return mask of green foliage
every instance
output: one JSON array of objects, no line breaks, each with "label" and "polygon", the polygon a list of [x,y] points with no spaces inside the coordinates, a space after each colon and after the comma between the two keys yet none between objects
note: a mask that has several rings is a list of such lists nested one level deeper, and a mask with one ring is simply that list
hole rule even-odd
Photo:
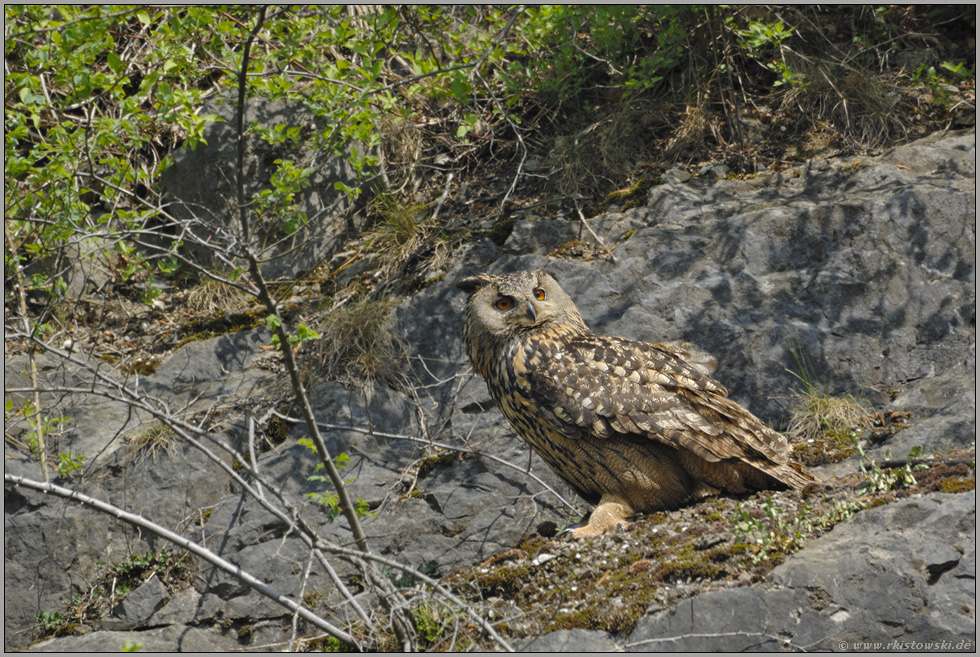
[{"label": "green foliage", "polygon": [[68,477],[73,472],[83,469],[86,459],[83,454],[76,452],[58,454],[59,462],[56,469],[60,477]]},{"label": "green foliage", "polygon": [[[325,510],[329,522],[331,523],[343,512],[338,495],[328,488],[321,492],[308,492],[307,497],[322,506]],[[354,504],[354,511],[358,517],[368,516],[373,517],[377,516],[370,509],[370,505],[359,497]],[[323,463],[317,463],[314,469],[314,474],[307,477],[309,481],[322,483],[328,486],[332,485],[331,479],[323,474],[317,474],[324,469]],[[346,453],[341,453],[332,458],[334,465],[338,470],[347,467],[351,457]],[[312,440],[308,438],[301,438],[297,442],[315,455],[319,455]],[[353,483],[355,479],[345,479],[345,483]]]},{"label": "green foliage", "polygon": [[872,494],[913,487],[918,483],[913,473],[911,462],[907,461],[902,468],[881,469],[874,459],[870,459],[866,454],[859,441],[855,439],[854,444],[856,450],[861,458],[860,471],[868,476],[861,488],[868,494]]},{"label": "green foliage", "polygon": [[[319,339],[319,334],[305,325],[298,325],[296,334],[287,334],[287,342],[293,349],[297,349],[305,343]],[[273,333],[271,340],[272,345],[277,349],[281,349],[281,343],[277,331],[281,324],[280,318],[275,315],[268,315],[265,320],[266,325]]]},{"label": "green foliage", "polygon": [[421,649],[433,647],[443,638],[445,634],[453,629],[458,623],[462,614],[459,610],[448,611],[435,606],[421,605],[413,610],[412,614],[415,621],[416,629]]},{"label": "green foliage", "polygon": [[[240,45],[255,22],[255,10],[247,7],[120,7],[110,13],[100,6],[69,6],[55,10],[39,6],[6,7],[5,51],[9,68],[6,79],[5,148],[6,208],[18,249],[5,255],[6,264],[52,252],[72,236],[106,228],[124,234],[141,229],[160,214],[155,204],[140,201],[158,192],[158,181],[173,146],[194,146],[215,116],[197,114],[205,92],[216,86],[230,86],[241,63]],[[266,47],[254,50],[250,70],[278,72],[249,78],[248,95],[301,101],[318,119],[314,128],[285,125],[249,129],[272,144],[308,142],[315,150],[347,157],[362,178],[375,174],[382,119],[393,112],[408,116],[424,107],[414,99],[450,100],[466,106],[491,89],[477,88],[470,68],[479,61],[489,65],[508,64],[494,71],[505,87],[505,107],[517,105],[533,85],[541,84],[540,95],[572,100],[595,76],[584,75],[596,60],[605,61],[625,86],[651,87],[679,60],[684,30],[677,17],[693,20],[692,10],[627,6],[532,7],[512,27],[517,38],[494,40],[513,15],[505,8],[387,7],[360,17],[337,5],[272,10],[258,36]],[[280,158],[265,190],[254,199],[257,213],[277,218],[288,235],[308,220],[295,207],[296,193],[308,184],[313,168]],[[117,241],[126,256],[122,279],[149,272],[147,254]],[[480,122],[482,111],[475,107],[461,113],[455,136],[464,140]],[[410,67],[410,77],[401,84],[391,84],[387,68],[394,58]],[[654,37],[660,44],[636,60],[639,43]],[[521,118],[494,105],[492,112],[516,124]],[[173,260],[159,271],[173,273]],[[358,189],[337,183],[354,195]],[[579,44],[576,29],[587,35]]]},{"label": "green foliage", "polygon": [[165,548],[158,552],[151,551],[141,555],[130,555],[125,561],[111,564],[107,569],[118,575],[133,578],[139,578],[151,572],[161,576],[173,570],[181,571],[185,566],[184,560],[177,558]]},{"label": "green foliage", "polygon": [[[619,108],[629,129],[611,127],[589,133],[592,140],[637,146],[665,136],[638,129],[647,119],[689,136],[670,147],[671,158],[703,133],[705,107],[723,107],[729,125],[741,92],[759,83],[800,91],[824,78],[800,68],[797,52],[810,43],[803,27],[823,19],[807,12],[779,17],[763,9],[736,5],[594,5],[376,6],[366,11],[342,5],[269,7],[258,26],[259,9],[248,6],[5,6],[5,214],[11,238],[5,247],[5,269],[57,256],[69,244],[96,233],[114,282],[148,285],[142,301],[154,301],[153,276],[176,277],[180,239],[156,230],[170,220],[161,209],[160,178],[176,148],[197,146],[215,116],[199,112],[206,99],[236,88],[245,39],[258,28],[248,64],[247,95],[303,104],[315,119],[304,125],[247,126],[247,132],[276,145],[304,144],[319,158],[346,157],[359,181],[334,183],[342,193],[357,196],[366,181],[378,174],[386,125],[408,125],[415,134],[442,123],[441,146],[505,142],[526,122],[549,116],[571,144],[610,113],[602,108],[629,100],[631,111]],[[244,199],[251,217],[291,235],[310,220],[297,205],[301,191],[310,184],[314,164],[279,156],[254,198]],[[886,7],[854,8],[853,31],[862,52],[894,51],[900,12]],[[939,104],[951,101],[945,82],[975,75],[967,63],[953,61],[918,72]],[[582,174],[614,190],[644,153],[628,152],[603,167],[586,167]],[[64,293],[64,282],[44,269],[30,283],[55,297]],[[826,98],[814,93],[816,105],[858,112],[858,103]],[[623,149],[612,144],[609,149],[574,148],[574,157],[605,156]],[[655,116],[650,104],[666,98],[667,114]],[[881,102],[865,99],[864,105],[881,114]],[[719,75],[738,85],[722,90]]]},{"label": "green foliage", "polygon": [[952,106],[956,102],[954,95],[950,90],[951,83],[959,82],[960,80],[974,78],[973,92],[975,96],[975,69],[969,69],[963,62],[954,65],[944,60],[938,69],[934,66],[922,64],[911,77],[929,89],[932,95],[934,104],[944,107]]},{"label": "green foliage", "polygon": [[822,527],[829,528],[854,516],[854,514],[864,508],[863,503],[843,501],[835,499],[832,502],[830,511],[826,513],[819,523]]},{"label": "green foliage", "polygon": [[[120,255],[119,281],[139,280],[151,274],[153,257],[140,233],[160,220],[159,179],[175,146],[195,147],[215,116],[198,113],[205,96],[217,88],[234,88],[241,64],[241,46],[256,22],[257,9],[245,6],[158,7],[78,5],[59,7],[6,5],[5,10],[5,211],[12,239],[5,252],[6,268],[54,253],[79,236],[97,232],[113,236],[109,241]],[[510,43],[491,48],[491,36],[511,15],[505,11],[439,7],[386,7],[365,15],[336,5],[271,8],[257,36],[263,47],[253,49],[249,70],[273,72],[248,78],[248,95],[302,102],[317,119],[314,126],[250,127],[252,132],[273,144],[304,142],[317,152],[346,157],[362,179],[376,174],[382,119],[391,114],[410,115],[423,107],[410,99],[451,99],[469,103],[474,92],[469,69],[478,59],[502,62]],[[296,208],[297,193],[309,184],[312,167],[283,158],[276,161],[266,189],[253,199],[256,214],[281,223],[283,233],[292,234],[309,219]],[[408,65],[416,78],[391,85],[390,63],[395,59]],[[479,112],[470,111],[460,122],[461,137],[478,122]],[[175,260],[160,261],[159,273],[174,274]],[[55,285],[41,273],[33,285]],[[357,195],[358,186],[343,189]]]},{"label": "green foliage", "polygon": [[655,87],[683,60],[687,31],[700,18],[701,10],[693,6],[600,5],[543,5],[526,8],[527,18],[517,26],[517,31],[527,42],[525,57],[512,61],[500,75],[510,91],[508,103],[517,103],[525,92],[532,90],[546,103],[556,101],[560,104],[581,99],[598,85],[620,86],[625,91]]},{"label": "green foliage", "polygon": [[295,197],[298,192],[309,185],[309,178],[315,171],[314,167],[297,168],[293,162],[286,160],[278,159],[274,161],[278,167],[271,177],[272,190],[263,190],[255,195],[254,200],[261,216],[267,214],[277,217],[281,220],[283,231],[287,234],[292,234],[307,222],[307,218],[305,213],[295,208]]},{"label": "green foliage", "polygon": [[[156,23],[166,13],[126,7],[111,13],[100,6],[5,6],[5,55],[9,66],[5,80],[5,97],[16,99],[5,110],[5,205],[14,235],[27,256],[39,256],[56,248],[71,236],[99,229],[113,223],[136,228],[155,213],[136,214],[130,199],[136,188],[152,186],[161,167],[150,162],[164,124],[174,124],[190,144],[199,138],[208,117],[196,117],[201,91],[187,84],[196,77],[199,64],[178,34],[185,29],[205,29],[206,23],[194,22],[195,10],[188,10],[186,21]],[[123,60],[127,39],[147,40],[134,59]],[[137,258],[128,264],[139,269],[144,264]],[[7,266],[16,253],[5,253]]]},{"label": "green foliage", "polygon": [[729,18],[728,23],[739,37],[738,44],[747,55],[765,62],[765,66],[777,75],[773,85],[777,87],[785,84],[802,85],[806,84],[805,80],[785,62],[781,51],[783,42],[789,38],[794,32],[793,28],[785,26],[781,20],[766,22],[755,20],[749,20],[745,28],[734,27],[734,21]]},{"label": "green foliage", "polygon": [[353,647],[336,638],[331,636],[327,636],[321,648],[321,652],[353,652]]},{"label": "green foliage", "polygon": [[771,559],[776,555],[784,556],[799,549],[813,529],[813,523],[809,517],[812,510],[809,506],[802,506],[796,514],[787,520],[785,512],[774,505],[772,497],[768,495],[761,507],[764,516],[758,519],[739,503],[737,507],[737,515],[733,522],[733,529],[737,541],[742,541],[753,547],[755,551],[752,559],[753,563]]},{"label": "green foliage", "polygon": [[968,69],[965,64],[961,62],[955,65],[945,61],[941,65],[942,68],[954,74],[957,78],[964,79],[974,78],[976,73],[975,69]]},{"label": "green foliage", "polygon": [[58,612],[51,613],[42,611],[36,614],[35,620],[41,631],[46,634],[52,632],[63,625],[65,622],[65,618]]},{"label": "green foliage", "polygon": [[[73,634],[76,629],[85,624],[90,624],[106,615],[122,600],[151,577],[155,575],[172,592],[187,585],[187,579],[190,574],[183,557],[175,555],[166,549],[151,551],[141,555],[130,555],[126,560],[117,563],[97,562],[97,566],[102,570],[95,583],[87,592],[73,595],[71,601],[64,601],[65,614],[58,612],[41,612],[35,617],[41,636]],[[133,646],[135,651],[139,650],[138,646]]]},{"label": "green foliage", "polygon": [[64,429],[66,423],[73,416],[61,414],[54,416],[45,415],[39,412],[29,400],[25,399],[20,408],[14,411],[13,406],[13,400],[6,400],[5,405],[5,420],[16,415],[22,415],[28,423],[30,430],[26,435],[27,444],[31,452],[37,455],[41,455],[41,445],[48,443],[50,438],[60,434]]},{"label": "green foliage", "polygon": [[[54,438],[61,434],[71,416],[62,414],[55,416],[50,416],[40,413],[29,400],[25,399],[20,407],[15,410],[13,399],[7,399],[4,405],[4,415],[5,425],[19,416],[23,416],[27,423],[29,428],[25,435],[26,445],[30,452],[40,458],[49,453],[54,442]],[[84,455],[78,452],[58,453],[58,462],[56,468],[58,475],[64,478],[69,477],[72,473],[83,469],[86,459]]]}]

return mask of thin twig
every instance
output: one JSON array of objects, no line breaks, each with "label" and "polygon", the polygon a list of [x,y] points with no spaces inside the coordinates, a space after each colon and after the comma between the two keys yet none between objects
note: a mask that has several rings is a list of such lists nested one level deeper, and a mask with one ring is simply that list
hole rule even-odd
[{"label": "thin twig", "polygon": [[251,467],[256,476],[256,488],[260,497],[264,497],[262,482],[259,476],[259,468],[255,450],[255,422],[253,417],[249,413],[248,422],[248,446],[250,462]]},{"label": "thin twig", "polygon": [[434,210],[431,218],[434,222],[436,220],[442,207],[448,196],[450,190],[450,186],[455,175],[455,173],[450,173],[447,178],[444,191],[438,200],[435,210]]},{"label": "thin twig", "polygon": [[[295,396],[295,401],[302,411],[309,436],[332,484],[340,506],[358,548],[364,554],[370,554],[368,542],[347,487],[334,462],[318,430],[314,414],[310,404],[278,305],[269,290],[256,257],[249,245],[245,252],[252,281],[257,287],[259,300],[265,305],[269,314],[279,321],[274,329]],[[238,75],[238,103],[236,117],[238,146],[236,175],[240,228],[244,244],[250,245],[250,229],[245,192],[245,170],[244,166],[245,144],[244,116],[246,105],[247,75],[251,46],[264,22],[266,7],[258,9],[256,24],[243,45],[241,66]],[[379,600],[392,618],[392,628],[403,649],[409,652],[417,647],[415,628],[405,612],[394,603],[395,589],[389,581],[369,567],[366,575],[379,594]]]},{"label": "thin twig", "polygon": [[45,483],[5,473],[4,478],[5,482],[16,486],[28,488],[67,499],[110,515],[162,538],[191,552],[284,607],[297,614],[312,624],[340,640],[353,645],[355,641],[353,636],[328,622],[256,578],[236,565],[197,543],[173,532],[136,514],[131,513],[104,501],[51,483]]},{"label": "thin twig", "polygon": [[653,644],[670,643],[674,644],[685,639],[702,639],[725,638],[739,637],[760,638],[764,638],[775,642],[781,646],[795,648],[798,650],[804,650],[787,639],[772,634],[761,632],[735,631],[730,632],[706,633],[694,633],[678,635],[666,637],[659,637],[633,642],[628,642],[622,647],[629,649],[637,648],[642,646],[649,647]]},{"label": "thin twig", "polygon": [[521,132],[497,97],[491,85],[485,80],[480,72],[480,68],[492,52],[509,32],[520,15],[525,11],[526,7],[522,4],[515,11],[507,25],[499,32],[492,45],[481,56],[473,68],[471,74],[480,80],[500,114],[511,128],[520,146],[522,155],[512,182],[500,203],[500,213],[504,212],[508,200],[516,188],[517,183],[523,172],[524,164],[528,156],[528,149],[524,142]]},{"label": "thin twig", "polygon": [[[101,379],[106,386],[115,388],[120,392],[116,396],[109,390],[97,390],[94,383],[92,388],[64,388],[62,392],[97,395],[113,401],[127,403],[131,409],[137,408],[147,412],[172,430],[181,439],[202,453],[221,469],[249,495],[256,499],[260,505],[282,521],[316,552],[317,557],[339,590],[373,632],[377,629],[337,575],[329,562],[316,547],[316,532],[304,522],[297,511],[274,487],[265,487],[287,511],[284,512],[259,495],[247,480],[229,464],[237,461],[242,469],[256,481],[257,474],[238,451],[223,443],[215,436],[206,431],[205,426],[197,426],[174,417],[166,410],[164,403],[129,389],[98,371],[88,368],[97,381]],[[231,461],[220,458],[195,438],[192,434],[205,438],[232,456]],[[63,359],[86,368],[88,365],[69,356]],[[154,400],[156,404],[150,404],[147,400]]]},{"label": "thin twig", "polygon": [[947,465],[967,465],[975,469],[975,459],[959,458],[911,458],[907,459],[889,459],[875,463],[881,468],[899,468],[909,466],[928,465],[926,466]]},{"label": "thin twig", "polygon": [[[502,458],[486,452],[474,450],[406,435],[389,433],[360,427],[339,425],[318,422],[318,427],[326,430],[339,431],[350,431],[382,438],[407,441],[422,445],[459,453],[468,454],[493,461],[523,473],[530,477],[552,494],[563,504],[570,509],[577,512],[578,508],[541,479],[533,473]],[[293,423],[304,423],[301,419],[274,412],[275,416],[285,421]]]},{"label": "thin twig", "polygon": [[[30,369],[30,377],[33,389],[34,403],[33,401],[34,429],[37,440],[43,482],[49,481],[48,471],[45,434],[47,427],[42,414],[36,361],[34,348],[28,348],[28,354]],[[14,266],[17,284],[20,313],[24,324],[24,331],[29,341],[36,340],[37,325],[33,330],[30,325],[26,303],[26,293],[22,267],[9,228],[9,222],[4,220],[4,228],[5,236]]]},{"label": "thin twig", "polygon": [[575,201],[575,206],[582,223],[593,237],[601,248],[606,251],[608,259],[613,263],[617,263],[613,254],[605,245],[604,242],[594,231],[588,222],[578,204],[577,198]]}]

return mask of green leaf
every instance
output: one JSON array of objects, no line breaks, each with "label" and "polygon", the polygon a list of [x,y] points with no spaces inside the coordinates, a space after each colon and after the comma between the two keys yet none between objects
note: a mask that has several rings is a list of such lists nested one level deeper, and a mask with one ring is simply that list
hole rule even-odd
[{"label": "green leaf", "polygon": [[24,104],[33,104],[36,97],[31,90],[31,89],[26,86],[20,89],[19,96],[21,100]]},{"label": "green leaf", "polygon": [[109,51],[107,55],[107,61],[110,68],[115,74],[119,75],[125,72],[126,64],[114,51]]},{"label": "green leaf", "polygon": [[147,93],[157,82],[161,76],[161,71],[153,71],[144,77],[139,92],[141,95]]},{"label": "green leaf", "polygon": [[310,340],[314,340],[319,338],[319,334],[315,331],[311,329],[304,325],[300,324],[297,330],[299,339],[302,343]]},{"label": "green leaf", "polygon": [[460,71],[456,71],[451,82],[451,90],[456,99],[463,103],[468,102],[471,91],[471,87],[468,80]]}]

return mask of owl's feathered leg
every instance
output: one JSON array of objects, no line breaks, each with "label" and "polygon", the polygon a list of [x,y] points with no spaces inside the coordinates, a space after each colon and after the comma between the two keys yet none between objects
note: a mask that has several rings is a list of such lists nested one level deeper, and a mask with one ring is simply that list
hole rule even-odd
[{"label": "owl's feathered leg", "polygon": [[588,524],[580,527],[572,528],[563,532],[562,536],[576,539],[601,535],[620,527],[624,526],[635,513],[634,509],[619,497],[610,495],[603,495],[599,503],[590,515]]}]

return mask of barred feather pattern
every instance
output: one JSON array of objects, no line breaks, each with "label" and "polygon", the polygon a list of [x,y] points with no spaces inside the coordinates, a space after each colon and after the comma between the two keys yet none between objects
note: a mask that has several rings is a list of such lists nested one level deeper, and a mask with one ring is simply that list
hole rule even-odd
[{"label": "barred feather pattern", "polygon": [[707,492],[722,490],[734,493],[773,488],[801,488],[815,481],[802,467],[790,462],[788,441],[728,397],[726,388],[708,374],[715,367],[678,357],[692,352],[673,343],[651,344],[615,337],[599,336],[589,330],[576,307],[554,278],[541,271],[498,276],[482,275],[464,280],[459,287],[470,293],[463,339],[475,369],[486,381],[491,397],[518,433],[572,489],[593,505],[604,499],[616,500],[633,513],[676,508]]}]

